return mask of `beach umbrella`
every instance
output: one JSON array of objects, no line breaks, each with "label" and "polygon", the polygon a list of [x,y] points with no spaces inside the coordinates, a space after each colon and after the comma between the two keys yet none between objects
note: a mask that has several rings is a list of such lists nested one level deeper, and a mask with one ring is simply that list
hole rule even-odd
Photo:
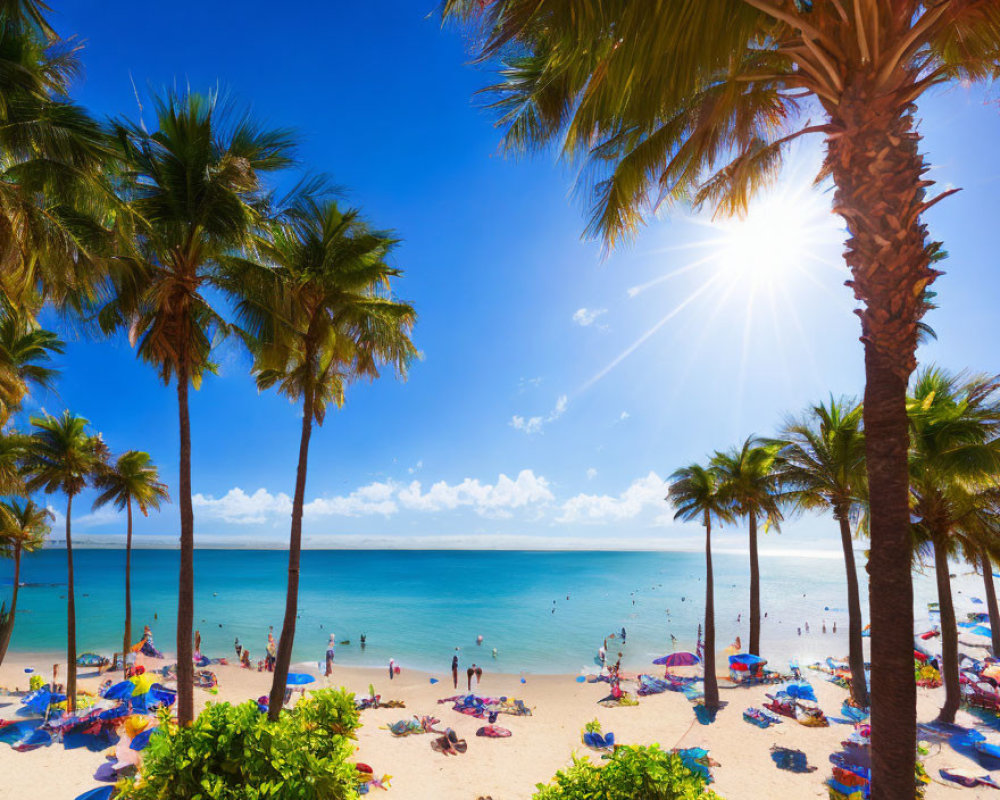
[{"label": "beach umbrella", "polygon": [[113,700],[124,700],[132,697],[135,689],[135,684],[130,680],[124,680],[110,687],[104,694],[105,698]]},{"label": "beach umbrella", "polygon": [[991,627],[983,625],[979,625],[975,627],[969,632],[977,635],[987,637],[992,637]]},{"label": "beach umbrella", "polygon": [[289,673],[287,676],[286,685],[291,686],[297,686],[309,684],[315,682],[315,678],[309,674],[301,673]]},{"label": "beach umbrella", "polygon": [[670,667],[693,666],[701,662],[698,656],[690,652],[677,652],[655,659],[652,664]]},{"label": "beach umbrella", "polygon": [[134,685],[132,696],[139,696],[147,693],[155,682],[155,678],[152,674],[143,672],[142,674],[135,675],[128,680]]}]

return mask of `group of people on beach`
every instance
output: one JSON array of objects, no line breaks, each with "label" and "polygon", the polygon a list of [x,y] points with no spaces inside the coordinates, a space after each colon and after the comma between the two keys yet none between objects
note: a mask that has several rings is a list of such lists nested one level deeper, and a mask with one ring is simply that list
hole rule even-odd
[{"label": "group of people on beach", "polygon": [[[264,671],[273,672],[275,667],[277,651],[277,642],[273,633],[273,626],[270,626],[267,636],[267,643],[265,651],[265,659],[257,662],[257,671]],[[234,641],[234,647],[236,655],[241,667],[248,669],[253,669],[249,649],[243,646],[237,636]],[[196,639],[200,644],[200,636]]]}]

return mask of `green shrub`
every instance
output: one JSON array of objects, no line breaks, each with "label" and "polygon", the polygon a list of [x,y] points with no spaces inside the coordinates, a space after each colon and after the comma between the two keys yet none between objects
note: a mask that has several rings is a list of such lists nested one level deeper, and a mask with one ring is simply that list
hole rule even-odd
[{"label": "green shrub", "polygon": [[714,792],[706,791],[704,778],[686,768],[678,755],[664,751],[656,744],[649,747],[635,746],[622,746],[603,758],[604,765],[593,763],[589,758],[575,759],[568,769],[559,771],[550,785],[538,784],[534,800],[635,800],[722,800]]},{"label": "green shrub", "polygon": [[352,740],[360,721],[351,694],[326,688],[304,697],[293,711],[283,713],[277,723],[269,722],[252,701],[236,706],[227,703],[209,704],[189,728],[179,728],[165,713],[160,720],[168,735],[153,735],[138,777],[123,784],[122,800],[279,800],[347,800],[358,797],[355,764],[348,762],[354,751]]}]

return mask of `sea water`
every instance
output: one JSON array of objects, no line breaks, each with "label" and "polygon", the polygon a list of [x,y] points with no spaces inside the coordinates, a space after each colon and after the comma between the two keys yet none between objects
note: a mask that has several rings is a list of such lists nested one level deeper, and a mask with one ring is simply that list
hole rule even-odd
[{"label": "sea water", "polygon": [[[627,669],[646,668],[652,659],[676,649],[693,651],[705,607],[704,555],[681,552],[362,551],[303,551],[294,661],[321,662],[331,633],[337,637],[336,663],[384,667],[391,657],[404,667],[445,673],[457,651],[463,668],[474,662],[494,672],[567,673],[594,669],[596,651],[606,639],[611,660],[622,650]],[[286,593],[287,554],[281,551],[197,550],[195,556],[195,621],[206,656],[233,658],[237,636],[255,662],[263,655],[270,625],[280,634]],[[847,617],[844,561],[835,557],[761,557],[762,651],[780,669],[793,657],[802,662],[846,654]],[[24,557],[12,652],[66,653],[66,553],[60,549],[48,549]],[[79,652],[120,650],[123,632],[124,551],[80,548],[74,552]],[[175,652],[178,551],[137,549],[132,556],[133,640],[138,640],[146,623],[152,627],[157,648]],[[740,635],[745,649],[748,636],[748,563],[746,555],[714,555],[717,644],[720,651]],[[932,577],[917,576],[918,614],[934,596]],[[10,598],[10,564],[1,564],[0,593]],[[863,558],[859,558],[863,613],[867,621],[867,594]],[[624,626],[627,636],[624,648],[619,637]]]}]

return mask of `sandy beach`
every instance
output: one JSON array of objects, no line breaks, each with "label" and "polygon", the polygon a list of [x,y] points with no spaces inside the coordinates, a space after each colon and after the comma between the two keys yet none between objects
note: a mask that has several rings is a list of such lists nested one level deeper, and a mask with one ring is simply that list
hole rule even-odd
[{"label": "sandy beach", "polygon": [[[637,707],[604,708],[596,702],[607,694],[607,684],[578,683],[574,675],[525,676],[484,674],[479,693],[520,698],[533,710],[527,718],[502,715],[498,722],[512,731],[510,739],[479,739],[474,733],[484,722],[458,713],[438,700],[456,694],[449,675],[432,675],[405,669],[391,683],[385,670],[337,667],[331,684],[364,695],[372,682],[383,699],[404,700],[406,709],[363,710],[356,758],[371,765],[377,774],[392,775],[389,797],[411,800],[472,800],[486,795],[496,800],[524,800],[531,797],[536,783],[547,781],[574,756],[595,755],[581,744],[581,729],[587,721],[598,718],[604,731],[613,731],[619,743],[636,744],[660,743],[664,748],[696,746],[707,748],[718,763],[713,788],[728,800],[827,797],[824,781],[830,774],[829,756],[852,730],[849,725],[833,724],[827,728],[806,728],[791,720],[763,731],[742,720],[743,709],[763,703],[768,687],[722,689],[725,705],[711,726],[699,725],[685,696],[673,692],[641,698]],[[50,800],[69,800],[98,785],[91,776],[104,759],[103,751],[80,748],[69,750],[56,744],[22,754],[0,745],[1,798],[10,800],[43,796]],[[429,734],[396,739],[383,726],[412,715],[434,715],[468,741],[468,753],[452,757],[431,751]],[[267,693],[271,674],[218,665],[218,694],[196,689],[197,711],[208,702],[241,702]],[[31,665],[44,674],[42,659],[13,654],[0,668],[0,687],[26,689],[25,666]],[[837,716],[846,691],[829,682],[818,672],[804,670],[828,716]],[[798,774],[778,769],[770,757],[772,744],[804,751],[814,772]],[[932,777],[943,766],[976,767],[950,748],[932,744],[925,764]],[[943,690],[921,690],[919,701],[919,720],[932,721],[943,698]],[[964,726],[977,726],[991,740],[1000,741],[999,734],[962,710],[957,721]],[[936,780],[927,788],[928,799],[951,797],[951,787]],[[93,691],[103,679],[91,670],[81,670],[81,687]],[[8,717],[20,706],[16,697],[0,697],[0,715]],[[327,680],[321,676],[313,686],[323,687]]]}]

